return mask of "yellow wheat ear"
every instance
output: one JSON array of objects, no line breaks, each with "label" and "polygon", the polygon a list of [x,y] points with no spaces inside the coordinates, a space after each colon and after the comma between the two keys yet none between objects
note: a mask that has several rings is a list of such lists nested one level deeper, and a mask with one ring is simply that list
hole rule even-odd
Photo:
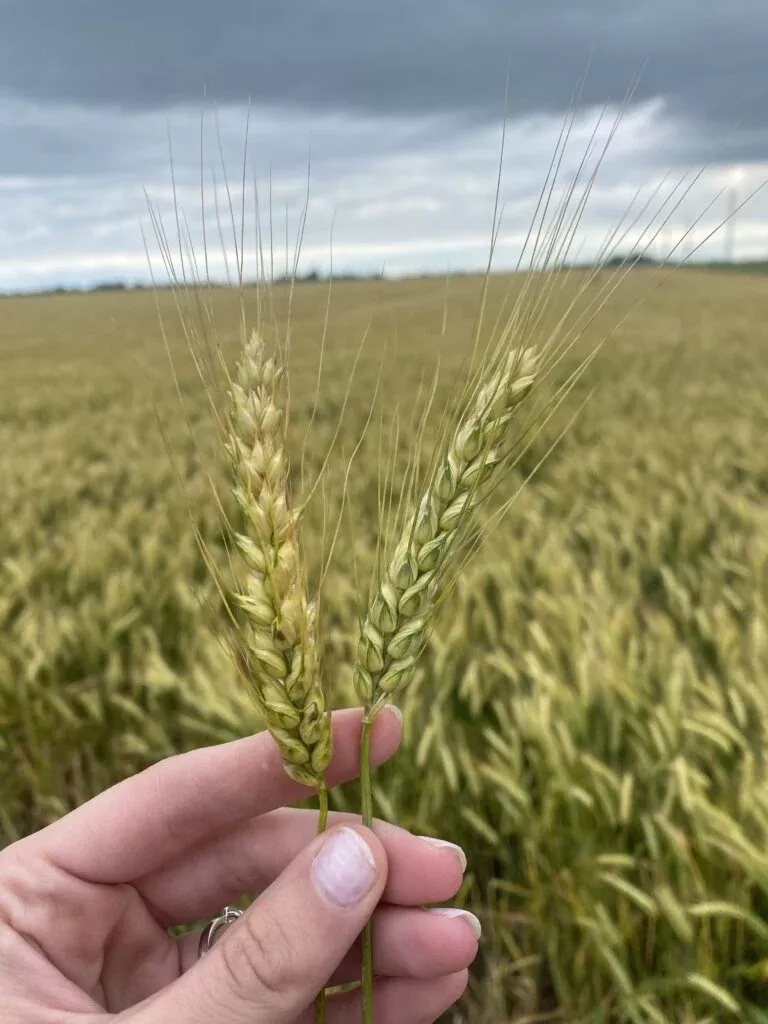
[{"label": "yellow wheat ear", "polygon": [[288,774],[298,782],[320,788],[332,753],[331,730],[320,678],[316,605],[308,600],[300,537],[300,511],[291,508],[288,459],[284,439],[284,369],[273,356],[268,356],[262,336],[254,331],[246,345],[229,390],[230,406],[228,450],[235,478],[234,494],[243,516],[243,530],[234,532],[241,562],[234,602],[242,617],[237,630],[236,648],[245,673],[268,728],[278,744]]}]

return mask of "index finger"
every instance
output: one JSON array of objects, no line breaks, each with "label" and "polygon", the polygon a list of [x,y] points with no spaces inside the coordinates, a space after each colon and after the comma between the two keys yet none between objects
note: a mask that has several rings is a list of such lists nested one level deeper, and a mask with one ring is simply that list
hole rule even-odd
[{"label": "index finger", "polygon": [[[105,883],[127,882],[149,872],[202,839],[310,794],[311,790],[291,780],[285,772],[277,746],[269,733],[263,732],[250,737],[173,756],[112,787],[52,825],[6,849],[6,854],[41,855],[81,879]],[[359,746],[362,709],[351,709],[333,713],[334,756],[327,773],[329,788],[359,775]],[[401,739],[401,720],[396,708],[387,707],[376,717],[371,734],[371,764],[378,765],[392,756]]]}]

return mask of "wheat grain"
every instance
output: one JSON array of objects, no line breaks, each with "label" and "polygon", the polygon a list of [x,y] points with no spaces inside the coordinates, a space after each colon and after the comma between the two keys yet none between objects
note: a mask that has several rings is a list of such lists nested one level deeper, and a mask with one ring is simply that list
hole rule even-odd
[{"label": "wheat grain", "polygon": [[266,723],[278,745],[288,774],[299,782],[319,787],[331,756],[331,733],[319,672],[316,605],[308,600],[299,533],[301,513],[290,506],[289,465],[284,442],[284,416],[280,401],[285,373],[274,357],[268,357],[263,339],[255,331],[247,344],[230,389],[231,408],[229,450],[236,476],[235,496],[243,516],[244,530],[235,534],[244,571],[235,600],[244,620],[238,624],[237,650]]}]

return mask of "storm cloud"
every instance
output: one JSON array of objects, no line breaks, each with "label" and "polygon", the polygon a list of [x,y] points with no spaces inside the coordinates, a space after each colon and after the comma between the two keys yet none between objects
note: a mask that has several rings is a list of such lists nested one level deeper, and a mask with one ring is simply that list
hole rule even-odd
[{"label": "storm cloud", "polygon": [[0,43],[0,89],[37,99],[149,109],[182,103],[199,103],[205,86],[219,103],[241,102],[248,96],[259,103],[368,114],[462,113],[470,118],[496,118],[501,113],[507,67],[510,77],[508,104],[510,115],[560,111],[592,57],[584,103],[619,102],[634,74],[643,71],[637,100],[663,95],[672,108],[703,124],[733,127],[736,123],[764,127],[768,120],[766,77],[768,29],[764,0],[645,0],[641,3],[617,3],[613,0],[549,0],[538,4],[505,0],[444,0],[421,3],[399,0],[373,6],[342,0],[275,2],[187,0],[184,4],[143,0],[108,5],[99,0],[25,0],[24,4],[5,5]]}]

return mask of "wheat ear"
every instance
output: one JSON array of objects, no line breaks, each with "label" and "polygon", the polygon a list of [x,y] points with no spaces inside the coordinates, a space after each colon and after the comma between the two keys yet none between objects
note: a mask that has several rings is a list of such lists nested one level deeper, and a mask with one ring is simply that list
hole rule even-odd
[{"label": "wheat ear", "polygon": [[[411,680],[437,606],[441,582],[461,541],[462,528],[472,510],[481,502],[510,452],[509,425],[518,407],[534,384],[539,359],[533,348],[507,354],[502,363],[480,386],[437,463],[422,498],[411,515],[376,590],[362,628],[354,674],[356,692],[365,706],[361,738],[361,792],[363,824],[371,828],[373,817],[369,748],[371,727],[378,709]],[[367,922],[362,937],[362,1017],[364,1024],[373,1024],[373,958],[371,921]]]},{"label": "wheat ear", "polygon": [[412,677],[435,609],[438,590],[470,512],[480,503],[509,449],[505,443],[509,423],[517,408],[534,383],[538,359],[533,349],[507,355],[502,367],[480,386],[475,398],[446,447],[420,503],[409,519],[374,596],[361,632],[354,675],[356,691],[363,704],[375,711]]},{"label": "wheat ear", "polygon": [[267,726],[279,747],[287,773],[300,783],[324,789],[323,776],[332,754],[331,729],[320,678],[317,636],[317,607],[308,600],[299,533],[301,513],[291,508],[288,458],[285,451],[284,392],[284,370],[273,357],[268,357],[262,337],[254,331],[247,344],[230,389],[230,433],[228,448],[235,474],[235,497],[243,516],[244,530],[234,534],[244,568],[233,600],[241,614],[237,652]]}]

